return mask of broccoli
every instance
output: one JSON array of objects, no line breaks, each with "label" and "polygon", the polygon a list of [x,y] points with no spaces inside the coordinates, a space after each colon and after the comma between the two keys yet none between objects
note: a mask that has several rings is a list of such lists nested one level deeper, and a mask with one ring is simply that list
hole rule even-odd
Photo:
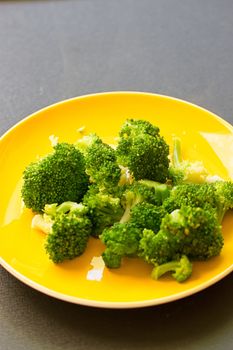
[{"label": "broccoli", "polygon": [[163,202],[169,196],[170,190],[168,185],[162,184],[153,181],[145,180],[141,181],[136,181],[132,184],[125,187],[125,191],[122,197],[122,203],[125,210],[124,214],[120,221],[125,222],[129,220],[131,215],[131,209],[136,205],[140,203],[145,202],[150,203],[159,207]]},{"label": "broccoli", "polygon": [[158,232],[160,228],[161,222],[163,218],[166,214],[166,212],[163,206],[156,206],[150,203],[144,202],[143,202],[134,206],[131,210],[131,215],[130,222],[134,223],[137,227],[142,229],[143,230],[144,228],[153,230],[154,232]]},{"label": "broccoli", "polygon": [[180,259],[176,261],[170,261],[161,265],[156,265],[153,269],[151,275],[152,278],[157,280],[158,279],[163,275],[168,272],[173,272],[172,275],[178,282],[183,282],[191,276],[192,272],[192,264],[187,257],[188,256],[182,255]]},{"label": "broccoli", "polygon": [[105,188],[113,188],[117,186],[121,179],[122,170],[117,163],[116,152],[112,147],[102,141],[96,134],[91,134],[84,137],[76,142],[76,147],[82,151],[85,157],[86,165],[86,173],[90,176],[90,180],[95,183],[100,187]]},{"label": "broccoli", "polygon": [[213,184],[193,184],[181,184],[173,187],[170,192],[170,196],[165,199],[163,203],[164,208],[169,212],[172,212],[173,210],[181,208],[182,205],[194,207],[199,207],[204,208],[211,207],[216,208],[218,204],[218,198],[216,197],[215,190]]},{"label": "broccoli", "polygon": [[87,206],[88,210],[88,214],[93,225],[92,228],[92,236],[98,237],[102,232],[104,228],[112,226],[115,222],[119,221],[123,214],[124,210],[121,204],[121,199],[103,191],[99,191],[98,186],[92,185],[86,194],[83,199],[83,204]]},{"label": "broccoli", "polygon": [[162,221],[159,232],[157,234],[151,230],[144,229],[139,245],[139,255],[147,262],[160,265],[166,263],[175,259],[179,256],[185,254],[189,259],[200,260],[206,260],[214,256],[219,255],[223,246],[223,238],[220,224],[219,224],[215,210],[205,210],[201,208],[196,208],[187,206],[183,206],[170,214],[166,214]]},{"label": "broccoli", "polygon": [[229,181],[218,181],[212,184],[213,188],[214,187],[217,199],[217,211],[219,222],[221,223],[225,214],[228,210],[233,209],[233,182]]},{"label": "broccoli", "polygon": [[204,183],[207,179],[208,173],[201,161],[195,161],[191,162],[191,161],[182,159],[181,150],[181,141],[178,137],[174,137],[174,142],[172,158],[172,163],[169,167],[169,177],[172,181],[173,185],[176,185],[184,183]]},{"label": "broccoli", "polygon": [[104,261],[107,267],[112,268],[117,268],[121,266],[122,257],[133,256],[137,253],[139,241],[141,237],[141,229],[132,223],[128,222],[126,223],[115,223],[112,227],[106,228],[100,236],[101,241],[106,245],[106,248],[102,255]]},{"label": "broccoli", "polygon": [[217,181],[213,183],[195,184],[183,184],[175,186],[170,192],[170,196],[164,200],[163,205],[166,211],[171,212],[176,209],[180,209],[182,205],[186,205],[194,207],[200,207],[206,209],[210,208],[214,208],[217,212],[220,224],[225,214],[228,210],[233,208],[233,183],[230,181]]},{"label": "broccoli", "polygon": [[120,131],[118,145],[116,151],[119,164],[128,167],[130,171],[136,180],[147,179],[157,181],[163,183],[165,182],[168,176],[168,172],[169,162],[168,158],[169,152],[169,147],[159,132],[159,128],[153,125],[147,121],[128,119],[123,125]]},{"label": "broccoli", "polygon": [[85,250],[91,232],[92,226],[91,222],[87,215],[88,210],[84,205],[70,202],[62,203],[59,207],[55,204],[45,207],[45,213],[36,215],[33,220],[32,225],[33,227],[41,230],[48,234],[46,239],[45,248],[50,258],[54,263],[58,263],[80,256]]},{"label": "broccoli", "polygon": [[66,201],[74,201],[79,202],[82,198],[88,188],[89,180],[85,170],[85,163],[83,155],[71,144],[65,143],[59,143],[54,147],[54,151],[50,154],[27,166],[23,174],[22,197],[26,207],[31,209],[35,212],[41,212],[46,204],[55,203],[59,204]]},{"label": "broccoli", "polygon": [[[162,191],[168,192],[166,186],[156,183],[151,182],[149,187],[144,181],[144,183],[134,182],[131,186],[127,186],[124,196],[123,202],[125,210],[119,222],[114,224],[111,228],[106,228],[100,236],[101,241],[107,246],[102,256],[106,265],[111,268],[115,268],[121,266],[121,261],[124,256],[131,256],[137,254],[140,239],[144,228],[150,228],[158,231],[160,224],[165,211],[163,207],[156,206],[151,203],[157,203],[161,204]],[[159,189],[161,185],[163,189]]]}]

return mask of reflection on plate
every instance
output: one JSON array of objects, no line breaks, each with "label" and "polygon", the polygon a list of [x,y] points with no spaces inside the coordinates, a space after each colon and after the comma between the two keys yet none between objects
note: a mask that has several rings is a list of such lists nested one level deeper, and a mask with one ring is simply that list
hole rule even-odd
[{"label": "reflection on plate", "polygon": [[209,286],[233,271],[233,215],[229,212],[223,221],[223,228],[225,243],[221,256],[214,258],[207,262],[194,263],[193,276],[186,282],[181,285],[168,276],[157,281],[150,279],[151,267],[139,259],[126,259],[122,267],[116,270],[109,270],[101,265],[101,261],[92,257],[100,257],[104,246],[97,239],[91,239],[84,255],[71,261],[56,266],[49,260],[44,250],[44,235],[30,228],[32,214],[30,210],[22,208],[20,193],[22,172],[27,164],[51,150],[50,135],[58,136],[60,141],[74,142],[77,138],[77,129],[85,125],[87,132],[95,132],[107,142],[113,143],[119,129],[126,118],[135,118],[146,119],[159,126],[167,142],[171,145],[173,134],[181,137],[186,159],[195,160],[203,160],[204,164],[211,174],[217,174],[225,179],[233,178],[233,128],[220,118],[199,107],[177,99],[153,94],[128,92],[89,95],[65,101],[44,109],[23,120],[3,136],[0,141],[0,181],[3,185],[0,190],[1,205],[0,218],[0,263],[17,278],[32,287],[44,293],[63,300],[90,306],[118,308],[140,307],[159,304],[179,299],[197,292]]}]

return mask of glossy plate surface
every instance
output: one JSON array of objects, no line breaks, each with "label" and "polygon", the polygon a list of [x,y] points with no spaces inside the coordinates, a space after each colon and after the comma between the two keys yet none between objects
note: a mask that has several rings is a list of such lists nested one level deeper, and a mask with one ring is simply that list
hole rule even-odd
[{"label": "glossy plate surface", "polygon": [[44,249],[44,234],[30,228],[32,215],[29,209],[22,209],[20,194],[22,172],[28,163],[51,151],[50,135],[59,136],[59,141],[74,142],[78,137],[77,129],[85,125],[87,132],[95,132],[107,142],[113,143],[120,127],[126,118],[135,118],[146,119],[159,126],[162,134],[170,146],[174,135],[180,136],[182,140],[184,157],[193,160],[202,160],[211,174],[217,174],[225,179],[233,178],[233,128],[220,118],[208,111],[187,102],[164,96],[144,93],[126,92],[116,92],[83,96],[53,105],[38,112],[25,119],[10,130],[0,139],[0,196],[1,200],[0,217],[0,264],[17,278],[32,287],[48,295],[67,301],[91,306],[117,308],[139,307],[159,304],[179,299],[197,292],[215,283],[233,270],[233,216],[230,212],[224,219],[223,228],[225,243],[221,256],[204,263],[194,263],[193,276],[186,282],[181,285],[168,276],[155,281],[150,278],[151,267],[138,259],[125,259],[123,266],[116,270],[104,269],[102,277],[99,281],[90,279],[91,259],[101,255],[104,245],[92,238],[84,255],[71,261],[56,265],[49,261]]}]

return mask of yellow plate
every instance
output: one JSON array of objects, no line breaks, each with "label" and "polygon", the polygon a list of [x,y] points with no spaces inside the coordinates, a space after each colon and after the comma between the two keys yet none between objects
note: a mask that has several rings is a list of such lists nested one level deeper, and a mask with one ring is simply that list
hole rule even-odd
[{"label": "yellow plate", "polygon": [[97,240],[91,239],[84,255],[71,261],[56,265],[49,261],[44,249],[44,234],[30,228],[32,213],[27,209],[22,209],[20,194],[22,172],[28,163],[51,150],[49,135],[58,136],[60,141],[74,142],[78,136],[77,129],[85,125],[87,132],[96,132],[107,142],[113,142],[120,127],[126,118],[139,118],[148,120],[159,126],[167,142],[171,145],[173,135],[181,136],[184,149],[184,158],[202,160],[211,174],[217,174],[225,179],[233,178],[233,127],[220,118],[204,109],[184,101],[164,96],[146,93],[124,92],[115,92],[84,96],[58,103],[42,110],[25,119],[10,130],[0,139],[0,196],[1,200],[0,221],[0,263],[17,278],[32,287],[48,295],[67,301],[91,306],[117,308],[139,307],[160,304],[182,298],[197,292],[211,285],[221,279],[233,270],[233,216],[230,212],[224,219],[223,228],[225,243],[221,256],[214,258],[207,262],[194,263],[193,276],[186,282],[181,285],[168,276],[155,281],[150,278],[151,267],[142,261],[135,259],[125,259],[123,266],[116,270],[104,269],[102,279],[98,281],[87,278],[93,256],[100,256],[104,246]]}]

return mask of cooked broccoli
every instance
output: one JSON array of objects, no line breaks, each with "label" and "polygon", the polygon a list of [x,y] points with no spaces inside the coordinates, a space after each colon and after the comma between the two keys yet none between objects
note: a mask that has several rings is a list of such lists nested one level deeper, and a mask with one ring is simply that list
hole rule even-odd
[{"label": "cooked broccoli", "polygon": [[[32,226],[43,231],[48,234],[46,239],[45,248],[51,260],[55,263],[59,263],[65,260],[72,259],[82,254],[86,247],[91,232],[92,226],[91,222],[87,215],[88,210],[84,205],[70,202],[66,203],[62,203],[59,207],[56,204],[45,207],[45,213],[36,215],[32,222]],[[49,225],[45,225],[47,221]]]},{"label": "cooked broccoli", "polygon": [[102,144],[102,140],[101,139],[97,134],[93,133],[90,134],[86,135],[85,135],[81,138],[76,141],[75,146],[82,154],[86,155],[88,151],[88,149],[94,145]]},{"label": "cooked broccoli", "polygon": [[76,142],[76,147],[82,151],[85,157],[86,165],[86,173],[90,176],[90,180],[95,183],[100,187],[105,188],[114,188],[120,182],[122,170],[117,163],[116,152],[112,147],[105,143],[95,134],[84,136],[84,137]]},{"label": "cooked broccoli", "polygon": [[128,222],[126,223],[115,223],[111,228],[106,228],[100,236],[101,241],[106,245],[106,248],[102,255],[104,261],[107,267],[112,268],[117,268],[121,266],[122,257],[133,256],[138,252],[138,246],[141,235],[141,229],[132,223]]},{"label": "cooked broccoli", "polygon": [[187,255],[188,258],[196,260],[206,260],[212,257],[220,254],[223,244],[223,238],[220,225],[218,222],[216,212],[215,210],[207,210],[186,206],[184,206],[180,209],[174,210],[171,214],[167,214],[162,220],[160,231],[156,234],[151,230],[144,230],[142,238],[139,245],[139,254],[145,261],[159,265],[173,260],[182,254]]},{"label": "cooked broccoli", "polygon": [[[155,183],[152,187],[152,180],[149,187],[144,183],[135,182],[130,186],[128,186],[125,192],[123,201],[125,210],[123,215],[121,218],[119,223],[115,223],[112,227],[105,229],[100,236],[100,238],[106,246],[106,249],[103,254],[103,258],[107,266],[111,268],[120,267],[122,258],[133,254],[137,254],[139,242],[144,228],[150,228],[158,231],[162,218],[165,213],[164,207],[158,206],[158,207],[151,203],[161,204],[162,192],[159,186],[163,186],[162,189],[167,192],[166,186]],[[159,189],[155,186],[157,185]]]},{"label": "cooked broccoli", "polygon": [[114,196],[108,193],[99,190],[97,186],[92,185],[84,197],[83,202],[88,208],[88,214],[92,222],[92,236],[98,237],[102,232],[104,228],[112,226],[115,222],[119,221],[123,214],[124,210],[121,204],[120,198]]},{"label": "cooked broccoli", "polygon": [[161,265],[157,265],[153,268],[151,276],[152,278],[157,280],[158,279],[163,275],[168,272],[173,272],[172,275],[178,282],[183,282],[191,276],[192,272],[192,264],[187,257],[188,256],[182,255],[180,259],[176,261],[170,261]]},{"label": "cooked broccoli", "polygon": [[204,166],[203,162],[199,161],[191,161],[182,159],[181,144],[181,140],[176,136],[174,139],[172,159],[172,163],[169,168],[169,177],[174,185],[185,183],[205,183],[208,173]]},{"label": "cooked broccoli", "polygon": [[140,203],[145,202],[160,206],[163,202],[169,195],[170,191],[169,186],[152,181],[146,180],[141,181],[136,181],[131,185],[126,186],[126,190],[122,197],[122,203],[125,209],[124,214],[121,219],[121,222],[129,221],[131,214],[131,209],[136,205]]},{"label": "cooked broccoli", "polygon": [[216,209],[220,224],[225,214],[228,210],[233,208],[233,183],[230,181],[218,181],[213,183],[195,184],[183,184],[175,186],[170,192],[170,196],[164,200],[163,205],[166,211],[171,212],[176,209],[182,208],[180,206],[186,205],[194,207],[208,208],[212,208]]},{"label": "cooked broccoli", "polygon": [[169,152],[169,147],[159,132],[159,128],[158,128],[147,121],[128,119],[123,125],[120,131],[118,145],[116,150],[119,164],[128,167],[130,171],[136,180],[144,179],[148,179],[164,183],[168,176],[168,172],[169,162],[168,158]]},{"label": "cooked broccoli", "polygon": [[217,199],[217,211],[220,224],[221,223],[225,214],[228,210],[233,209],[233,182],[229,181],[218,181],[212,184],[212,185],[215,189],[215,191]]},{"label": "cooked broccoli", "polygon": [[154,232],[158,232],[160,228],[161,222],[163,218],[166,214],[166,212],[163,206],[156,206],[150,203],[144,202],[143,202],[134,206],[131,210],[131,215],[130,222],[134,223],[138,228],[145,229],[150,229],[154,231]]},{"label": "cooked broccoli", "polygon": [[210,207],[217,208],[218,202],[215,193],[215,187],[211,184],[193,184],[181,184],[174,187],[172,189],[170,192],[170,196],[165,199],[163,203],[164,208],[169,212],[171,212],[177,209],[181,208],[181,206],[202,207],[200,208]]},{"label": "cooked broccoli", "polygon": [[87,190],[89,181],[85,171],[85,163],[83,155],[72,145],[67,143],[59,143],[54,147],[54,151],[50,154],[28,165],[23,174],[22,197],[26,207],[31,209],[36,212],[41,212],[46,204],[55,203],[59,204],[66,201],[74,201],[79,202]]}]

